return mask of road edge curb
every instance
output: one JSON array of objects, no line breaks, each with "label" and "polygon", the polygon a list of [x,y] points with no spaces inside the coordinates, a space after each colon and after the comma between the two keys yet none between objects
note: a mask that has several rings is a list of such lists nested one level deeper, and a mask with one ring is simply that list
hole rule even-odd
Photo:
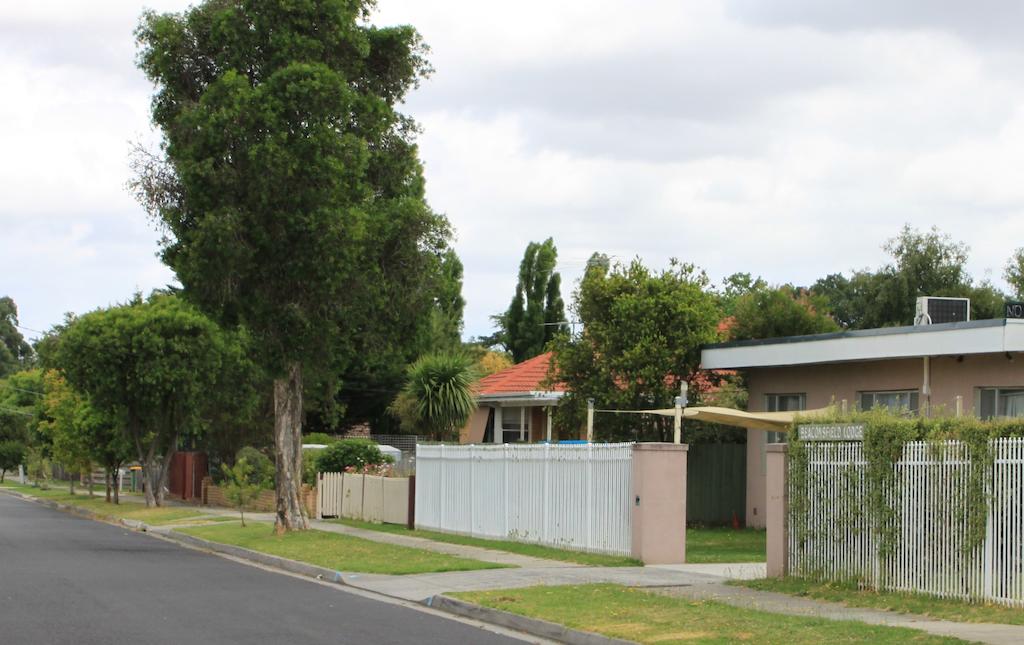
[{"label": "road edge curb", "polygon": [[212,541],[178,532],[174,530],[167,531],[149,531],[153,534],[190,546],[246,560],[292,573],[328,582],[345,585],[342,572],[335,570],[251,550],[245,548]]},{"label": "road edge curb", "polygon": [[424,605],[441,611],[495,625],[539,637],[573,645],[633,645],[633,641],[613,638],[594,633],[573,629],[557,623],[528,617],[459,600],[443,594],[437,594],[423,601]]}]

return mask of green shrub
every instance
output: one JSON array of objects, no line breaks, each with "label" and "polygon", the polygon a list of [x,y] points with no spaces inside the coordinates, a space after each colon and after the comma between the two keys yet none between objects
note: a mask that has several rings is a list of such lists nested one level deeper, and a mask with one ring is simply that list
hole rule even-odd
[{"label": "green shrub", "polygon": [[[267,456],[255,448],[246,446],[240,449],[236,455],[236,464],[243,461],[248,462],[247,476],[249,484],[265,489],[273,489],[275,482],[275,467],[273,461]],[[228,468],[222,468],[226,482],[230,477]]]},{"label": "green shrub", "polygon": [[323,450],[319,449],[303,449],[302,474],[302,482],[307,485],[312,486],[316,486],[317,482],[317,456]]},{"label": "green shrub", "polygon": [[315,444],[330,445],[338,442],[340,440],[323,432],[316,432],[303,435],[303,444]]},{"label": "green shrub", "polygon": [[361,469],[368,465],[386,464],[394,461],[391,457],[383,455],[375,442],[367,439],[345,439],[335,443],[320,451],[316,458],[316,471],[321,472],[344,472],[347,468]]},{"label": "green shrub", "polygon": [[26,455],[26,446],[19,441],[11,440],[0,442],[0,482],[4,482],[4,477],[7,471],[14,469],[24,463]]}]

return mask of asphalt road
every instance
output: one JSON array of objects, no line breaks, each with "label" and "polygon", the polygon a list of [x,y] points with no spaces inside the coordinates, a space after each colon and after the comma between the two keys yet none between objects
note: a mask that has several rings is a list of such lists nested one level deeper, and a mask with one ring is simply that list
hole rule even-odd
[{"label": "asphalt road", "polygon": [[193,645],[212,643],[269,644],[376,643],[501,644],[522,642],[478,627],[213,556],[114,526],[75,517],[0,493],[0,642],[7,645],[64,643],[78,645],[122,643]]}]

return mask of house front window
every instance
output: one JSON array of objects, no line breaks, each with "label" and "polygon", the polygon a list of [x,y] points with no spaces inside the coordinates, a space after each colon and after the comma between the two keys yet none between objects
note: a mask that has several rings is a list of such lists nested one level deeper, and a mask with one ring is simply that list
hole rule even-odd
[{"label": "house front window", "polygon": [[529,436],[530,410],[525,407],[503,407],[501,416],[502,422],[502,443],[524,442],[529,440]]},{"label": "house front window", "polygon": [[885,391],[861,392],[859,396],[861,410],[868,410],[881,407],[887,408],[892,411],[902,410],[912,412],[917,412],[919,408],[919,395],[917,390],[904,390],[902,391]]},{"label": "house front window", "polygon": [[979,404],[977,408],[980,418],[986,420],[1001,417],[1024,417],[1024,388],[979,388]]},{"label": "house front window", "polygon": [[[783,394],[766,394],[766,411],[770,412],[793,411],[800,411],[806,409],[806,395],[803,393],[787,393]],[[766,443],[778,443],[785,441],[785,433],[779,432],[767,432]]]}]

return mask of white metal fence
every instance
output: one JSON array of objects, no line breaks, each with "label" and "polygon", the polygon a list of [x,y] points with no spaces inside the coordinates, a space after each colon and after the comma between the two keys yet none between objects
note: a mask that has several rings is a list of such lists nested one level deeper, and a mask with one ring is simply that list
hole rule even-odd
[{"label": "white metal fence", "polygon": [[957,442],[907,444],[894,468],[895,484],[887,496],[895,517],[890,519],[894,537],[890,554],[880,555],[880,525],[869,515],[867,469],[862,443],[807,443],[805,509],[794,503],[800,474],[790,470],[789,574],[829,580],[854,579],[877,589],[924,593],[949,598],[986,601],[1024,607],[1024,439],[1000,439],[992,441],[993,466],[985,481],[988,508],[983,543],[973,548],[968,545],[967,483],[973,466],[965,445]]},{"label": "white metal fence", "polygon": [[632,443],[615,444],[460,446],[419,444],[417,448],[417,485],[415,513],[417,527],[484,537],[524,541],[577,550],[626,555],[631,553],[631,487]]}]

